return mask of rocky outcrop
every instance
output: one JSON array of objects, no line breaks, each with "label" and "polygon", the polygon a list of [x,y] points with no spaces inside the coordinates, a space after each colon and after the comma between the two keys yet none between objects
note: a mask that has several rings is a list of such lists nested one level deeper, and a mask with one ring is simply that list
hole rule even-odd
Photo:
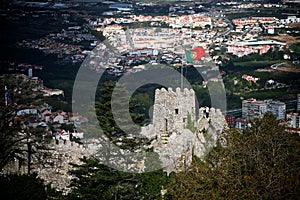
[{"label": "rocky outcrop", "polygon": [[[30,163],[31,173],[35,173],[48,184],[51,184],[52,187],[59,191],[61,191],[66,194],[70,189],[66,187],[69,185],[72,178],[68,173],[69,170],[72,170],[72,165],[69,163],[81,164],[80,159],[85,156],[87,157],[91,155],[95,152],[92,148],[86,147],[77,143],[68,141],[64,143],[62,140],[57,145],[54,141],[47,146],[47,150],[38,153],[39,155],[33,155]],[[25,160],[21,163],[16,159],[8,164],[2,172],[6,174],[12,173],[27,174],[27,160]]]},{"label": "rocky outcrop", "polygon": [[67,172],[72,169],[71,163],[77,164],[81,164],[80,159],[85,156],[87,157],[93,154],[93,152],[76,143],[68,141],[65,144],[62,142],[57,145],[53,144],[52,146],[54,149],[50,157],[47,158],[46,162],[44,162],[43,166],[36,165],[34,170],[40,178],[44,179],[46,183],[50,183],[52,187],[65,193],[69,193],[69,188],[67,188],[72,178]]}]

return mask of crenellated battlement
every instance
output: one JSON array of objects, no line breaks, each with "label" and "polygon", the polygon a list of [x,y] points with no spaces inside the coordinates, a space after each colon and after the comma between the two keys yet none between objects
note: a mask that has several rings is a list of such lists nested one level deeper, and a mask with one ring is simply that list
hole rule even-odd
[{"label": "crenellated battlement", "polygon": [[153,133],[160,137],[164,137],[169,132],[179,129],[184,129],[188,122],[189,116],[192,121],[196,122],[197,119],[198,107],[196,100],[195,92],[191,89],[186,89],[188,88],[181,89],[177,87],[174,91],[172,88],[165,89],[165,88],[155,90],[155,97],[153,113]]},{"label": "crenellated battlement", "polygon": [[156,89],[155,92],[155,96],[167,95],[176,96],[190,96],[194,97],[195,95],[195,93],[193,89],[184,88],[183,91],[181,88],[177,87],[175,90],[175,91],[170,87],[167,89],[163,88],[159,89]]}]

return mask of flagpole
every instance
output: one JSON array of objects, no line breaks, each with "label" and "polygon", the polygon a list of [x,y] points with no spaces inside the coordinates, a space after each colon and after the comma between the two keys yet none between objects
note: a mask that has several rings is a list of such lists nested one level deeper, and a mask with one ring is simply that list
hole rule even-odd
[{"label": "flagpole", "polygon": [[183,73],[182,75],[183,72],[183,68],[182,70],[183,64],[181,64],[181,88],[183,91]]},{"label": "flagpole", "polygon": [[[183,61],[181,61],[181,88],[183,91]],[[186,60],[186,56],[184,52],[185,58]]]}]

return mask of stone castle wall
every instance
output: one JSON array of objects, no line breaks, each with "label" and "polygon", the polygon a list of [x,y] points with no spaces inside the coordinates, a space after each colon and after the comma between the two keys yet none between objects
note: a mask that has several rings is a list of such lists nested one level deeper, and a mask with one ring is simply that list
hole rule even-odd
[{"label": "stone castle wall", "polygon": [[155,97],[153,113],[153,132],[159,136],[166,133],[171,132],[178,129],[183,129],[186,127],[188,120],[188,115],[190,115],[192,120],[195,121],[197,120],[196,116],[197,116],[198,105],[197,105],[194,91],[191,88],[190,90],[186,88],[182,90],[178,87],[174,92],[172,88],[167,89],[163,88],[155,90]]},{"label": "stone castle wall", "polygon": [[[153,118],[152,123],[142,128],[141,134],[149,138],[153,138],[154,139],[151,144],[154,148],[154,151],[158,153],[164,167],[168,174],[173,171],[180,171],[184,165],[188,165],[191,163],[193,154],[194,155],[201,158],[211,150],[215,146],[217,139],[222,133],[225,123],[225,119],[220,110],[215,108],[203,107],[199,109],[196,99],[195,92],[191,89],[186,88],[182,90],[178,88],[174,91],[170,88],[166,89],[162,88],[155,91],[155,99],[153,109]],[[191,122],[194,122],[195,132],[191,129],[187,129],[189,114],[191,117]]]}]

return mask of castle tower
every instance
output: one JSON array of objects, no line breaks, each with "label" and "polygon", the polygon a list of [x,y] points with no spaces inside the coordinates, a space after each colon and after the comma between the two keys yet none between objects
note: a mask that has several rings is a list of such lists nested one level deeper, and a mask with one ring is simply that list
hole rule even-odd
[{"label": "castle tower", "polygon": [[171,87],[167,89],[163,88],[155,90],[155,97],[153,113],[153,132],[164,142],[162,143],[167,143],[168,138],[169,134],[175,131],[180,129],[184,129],[188,123],[189,116],[193,122],[196,122],[198,117],[198,106],[196,102],[195,92],[191,89],[190,90],[186,88],[182,91],[180,88],[176,88],[176,91],[173,91]]}]

